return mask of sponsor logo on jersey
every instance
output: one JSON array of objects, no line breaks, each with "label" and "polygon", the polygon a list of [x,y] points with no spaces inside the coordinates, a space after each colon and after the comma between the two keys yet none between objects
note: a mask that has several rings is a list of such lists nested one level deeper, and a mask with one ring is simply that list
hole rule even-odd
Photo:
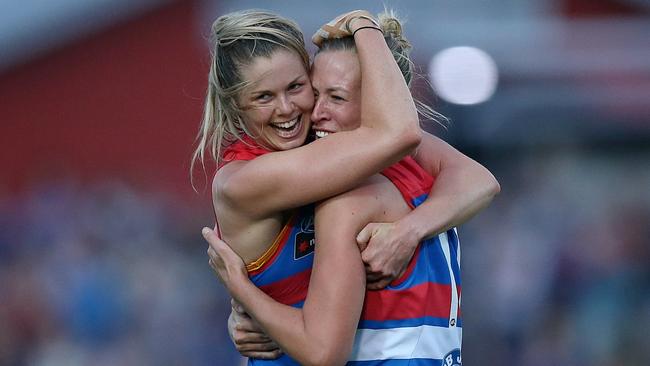
[{"label": "sponsor logo on jersey", "polygon": [[442,361],[442,365],[445,366],[461,366],[462,364],[460,349],[455,349],[445,355]]},{"label": "sponsor logo on jersey", "polygon": [[313,216],[311,215],[302,218],[300,225],[301,230],[295,235],[294,246],[294,259],[297,260],[311,254],[314,250],[315,241]]}]

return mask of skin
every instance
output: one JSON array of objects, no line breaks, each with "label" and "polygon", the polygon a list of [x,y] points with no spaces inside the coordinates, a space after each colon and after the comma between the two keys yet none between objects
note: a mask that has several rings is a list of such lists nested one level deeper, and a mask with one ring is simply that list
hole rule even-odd
[{"label": "skin", "polygon": [[[287,210],[332,196],[352,188],[369,176],[397,161],[417,146],[421,138],[415,107],[408,90],[381,37],[375,35],[366,38],[360,46],[360,57],[367,79],[364,88],[365,97],[361,102],[365,109],[360,128],[349,133],[343,133],[327,141],[317,141],[304,147],[294,148],[304,143],[313,104],[313,96],[307,72],[299,58],[277,51],[267,58],[255,59],[242,70],[251,87],[239,96],[238,103],[244,111],[242,118],[246,126],[263,146],[277,151],[250,161],[236,161],[228,164],[215,175],[212,188],[214,209],[219,218],[221,234],[230,244],[237,254],[247,262],[257,259],[266,249],[267,243],[278,234],[285,220]],[[301,123],[297,128],[301,132],[296,134],[276,129],[279,123],[284,123],[298,116]],[[368,25],[369,21],[357,20],[351,28]],[[311,169],[315,159],[319,160],[319,169]],[[370,141],[361,147],[357,141]],[[305,79],[307,87],[300,86]],[[390,92],[384,92],[390,86]]]},{"label": "skin", "polygon": [[[492,198],[500,189],[496,180],[488,170],[441,140],[425,132],[422,141],[417,151],[412,155],[419,165],[436,178],[436,182],[424,204],[418,207],[413,214],[407,215],[392,223],[370,223],[356,236],[366,268],[369,289],[382,289],[403,272],[419,242],[463,223],[489,204]],[[353,130],[359,127],[361,88],[361,73],[357,55],[352,51],[327,51],[317,56],[312,67],[312,81],[316,102],[312,115],[312,128],[320,135]]]},{"label": "skin", "polygon": [[[297,56],[281,49],[267,58],[257,58],[243,72],[244,78],[253,85],[240,96],[244,122],[260,144],[266,147],[280,150],[249,161],[235,161],[218,170],[213,183],[213,204],[218,217],[222,236],[247,263],[252,262],[265,252],[269,244],[282,228],[288,210],[338,194],[354,187],[364,179],[398,160],[419,144],[421,133],[417,125],[417,113],[410,95],[395,63],[386,62],[392,58],[380,35],[375,35],[363,43],[365,66],[369,80],[363,87],[369,96],[360,102],[367,105],[366,112],[361,117],[361,127],[348,133],[342,133],[327,141],[317,141],[306,146],[294,148],[303,144],[309,127],[309,119],[313,106],[313,95],[307,72]],[[301,121],[288,132],[277,128],[279,124],[297,118]],[[312,169],[314,160],[319,160],[319,169]],[[408,118],[406,123],[397,122],[399,116]],[[373,106],[377,99],[383,101],[382,105]],[[359,147],[358,141],[372,141]],[[384,91],[392,84],[390,94]]]},{"label": "skin", "polygon": [[[299,57],[294,53],[287,50],[278,50],[271,58],[258,57],[246,68],[242,69],[242,77],[246,80],[255,80],[256,82],[239,96],[239,105],[244,106],[242,117],[253,136],[259,136],[256,140],[260,145],[268,149],[277,151],[288,150],[299,147],[304,143],[310,128],[309,111],[313,109],[314,99],[309,79]],[[292,123],[297,120],[292,128],[281,128],[282,124]]]},{"label": "skin", "polygon": [[[392,273],[385,275],[377,268],[366,265],[369,282],[373,281],[373,274],[377,274],[373,282],[383,287],[401,273],[420,240],[427,236],[434,235],[456,225],[456,220],[464,221],[486,205],[498,191],[498,184],[487,170],[447,145],[429,135],[425,137],[415,157],[421,165],[440,173],[444,164],[454,170],[454,164],[444,163],[444,159],[459,161],[458,166],[470,171],[464,177],[483,179],[489,188],[482,192],[468,190],[476,200],[473,208],[457,215],[455,211],[443,221],[433,221],[442,226],[435,228],[428,224],[413,234],[406,235],[400,230],[419,221],[405,219],[409,211],[392,184],[382,177],[374,177],[357,189],[330,201],[343,202],[320,205],[317,214],[317,235],[318,241],[316,261],[310,287],[317,286],[314,291],[310,291],[311,301],[320,311],[321,322],[324,315],[323,308],[340,309],[331,313],[332,319],[336,319],[330,331],[308,329],[309,307],[305,306],[303,316],[306,335],[298,332],[303,337],[318,337],[320,344],[333,345],[331,349],[346,349],[351,329],[355,329],[358,316],[355,305],[360,306],[358,294],[362,293],[359,287],[358,275],[357,270],[363,256],[367,252],[370,261],[378,257],[405,258]],[[361,75],[357,54],[347,51],[324,52],[317,56],[312,69],[312,84],[317,102],[312,113],[313,128],[319,135],[353,130],[359,127],[361,88]],[[263,353],[275,345],[269,337],[249,329],[259,329],[257,324],[235,303],[230,328],[232,339],[240,338],[240,351],[251,357],[277,357],[280,351],[276,348]],[[444,199],[421,205],[419,214],[427,215],[428,221],[443,209],[448,210],[450,198],[462,200],[463,190],[442,189]],[[307,354],[313,352],[288,330],[280,335],[281,343],[290,354],[303,362],[312,362]],[[360,259],[356,244],[333,250],[346,241],[334,238],[355,238],[363,244],[370,242],[367,249],[362,252]],[[359,198],[369,196],[382,197],[383,205],[362,204]],[[344,296],[347,304],[332,304],[332,296]],[[295,321],[301,317],[288,313],[281,323]],[[347,279],[344,285],[332,278],[333,271],[342,276],[341,280]],[[376,245],[369,238],[390,243],[388,251],[385,244]],[[324,222],[329,218],[330,222],[337,222],[336,227],[328,227]],[[391,224],[375,224],[370,221],[391,221]],[[334,352],[323,357],[330,361]],[[292,341],[286,339],[292,339],[300,345],[294,348]],[[276,318],[279,310],[272,306]],[[384,249],[372,251],[376,246]],[[270,327],[282,327],[280,323]],[[392,255],[383,255],[393,250]]]}]

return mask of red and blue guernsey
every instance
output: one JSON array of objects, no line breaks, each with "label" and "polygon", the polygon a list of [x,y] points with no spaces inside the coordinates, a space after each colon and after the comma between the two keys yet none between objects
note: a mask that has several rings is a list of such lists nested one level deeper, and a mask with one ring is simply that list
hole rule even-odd
[{"label": "red and blue guernsey", "polygon": [[[452,229],[420,243],[405,273],[383,291],[367,291],[352,353],[348,365],[383,365],[387,366],[418,365],[454,366],[462,364],[460,354],[462,333],[460,313],[460,250],[456,229]],[[278,302],[296,307],[302,307],[306,298],[313,261],[314,240],[313,205],[293,210],[290,218],[267,251],[256,261],[247,265],[250,279],[260,288]],[[407,157],[382,172],[397,188],[412,209],[425,201],[434,181],[413,159]],[[236,160],[251,160],[271,151],[260,148],[251,138],[245,137],[244,142],[238,141],[229,146],[224,152],[224,164]],[[286,354],[275,360],[249,359],[249,365],[300,365]]]},{"label": "red and blue guernsey", "polygon": [[[249,277],[254,284],[275,300],[283,304],[301,308],[306,298],[313,262],[314,240],[314,208],[312,204],[292,211],[288,220],[266,252],[254,262],[247,265]],[[236,141],[224,150],[222,166],[232,161],[239,160],[252,160],[271,151],[262,148],[252,139],[246,136],[242,141]],[[300,366],[297,362],[286,354],[275,360],[249,359],[248,365],[269,365]]]},{"label": "red and blue guernsey", "polygon": [[[446,232],[424,241],[419,244],[412,259],[403,275],[382,291],[367,291],[361,318],[356,335],[353,351],[348,365],[382,365],[387,366],[408,365],[412,366],[427,365],[446,366],[461,365],[462,322],[460,316],[460,248],[456,229],[451,229]],[[411,158],[407,157],[382,172],[397,188],[412,209],[425,201],[434,180]]]}]

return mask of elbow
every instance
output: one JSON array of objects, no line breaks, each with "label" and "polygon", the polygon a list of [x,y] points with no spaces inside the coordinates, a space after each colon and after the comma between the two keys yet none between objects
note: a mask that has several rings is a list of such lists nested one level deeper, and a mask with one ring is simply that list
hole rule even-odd
[{"label": "elbow", "polygon": [[402,151],[409,153],[413,152],[420,144],[422,140],[422,131],[416,122],[417,128],[407,128],[402,131],[401,132],[398,137],[397,140],[398,145],[402,147]]},{"label": "elbow", "polygon": [[492,191],[492,195],[495,196],[501,192],[501,187],[499,183],[495,177],[494,182],[494,183]]},{"label": "elbow", "polygon": [[489,183],[487,185],[488,189],[488,196],[493,197],[500,193],[501,189],[500,185],[496,178],[488,170],[489,180],[488,178]]}]

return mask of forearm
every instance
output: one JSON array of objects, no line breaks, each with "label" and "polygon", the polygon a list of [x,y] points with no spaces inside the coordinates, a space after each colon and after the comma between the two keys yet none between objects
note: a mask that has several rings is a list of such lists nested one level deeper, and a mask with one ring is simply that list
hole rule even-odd
[{"label": "forearm", "polygon": [[419,241],[438,234],[467,221],[488,205],[500,189],[499,184],[491,173],[481,166],[477,164],[469,167],[464,165],[449,167],[442,169],[437,177],[426,201],[396,223],[402,231],[415,236]]},{"label": "forearm", "polygon": [[[362,112],[361,125],[389,131],[398,137],[402,134],[421,139],[417,111],[409,89],[403,76],[391,52],[388,47],[381,31],[369,28],[357,31],[354,36],[361,69],[362,81]],[[355,22],[356,27],[372,25],[369,21],[360,19]]]},{"label": "forearm", "polygon": [[242,259],[210,229],[204,228],[201,233],[209,243],[208,253],[210,264],[235,300],[243,307],[244,311],[254,318],[264,331],[278,343],[289,354],[303,364],[332,365],[345,363],[351,349],[363,302],[365,281],[363,267],[357,250],[352,241],[336,241],[342,245],[332,246],[329,255],[314,256],[314,268],[310,279],[309,292],[302,309],[296,309],[277,302],[254,285],[249,278]]},{"label": "forearm", "polygon": [[[273,339],[280,347],[286,353],[303,365],[342,365],[347,361],[348,353],[340,343],[341,339],[351,338],[344,343],[352,343],[352,337],[346,337],[330,327],[323,319],[332,319],[332,322],[339,322],[346,316],[337,316],[329,314],[327,306],[316,306],[306,304],[302,310],[277,302],[262,291],[249,281],[241,281],[231,289],[231,293],[244,308],[246,312],[257,321],[269,337]],[[356,318],[352,323],[356,325],[357,313]]]},{"label": "forearm", "polygon": [[244,308],[249,315],[256,319],[265,332],[287,353],[302,364],[309,364],[313,361],[308,358],[313,357],[317,351],[314,346],[319,343],[309,341],[311,340],[306,331],[302,310],[284,305],[275,301],[250,282],[247,284],[238,285],[238,289],[232,293]]}]

